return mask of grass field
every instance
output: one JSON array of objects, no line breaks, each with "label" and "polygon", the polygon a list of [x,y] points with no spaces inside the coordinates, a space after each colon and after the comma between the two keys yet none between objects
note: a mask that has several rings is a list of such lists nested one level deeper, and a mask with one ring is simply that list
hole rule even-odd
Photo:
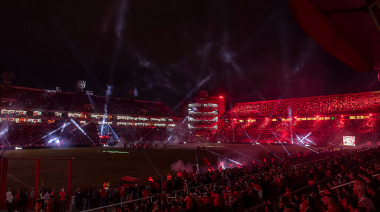
[{"label": "grass field", "polygon": [[[190,167],[196,164],[196,144],[183,144],[185,145],[166,146],[166,148],[154,148],[145,150],[146,157],[142,150],[106,147],[102,148],[83,148],[61,149],[16,150],[6,152],[3,157],[12,158],[24,157],[37,158],[50,158],[54,157],[65,158],[73,157],[72,184],[73,189],[79,187],[83,188],[95,185],[99,186],[106,180],[115,184],[119,182],[122,176],[129,176],[139,178],[147,178],[150,176],[159,176],[150,162],[152,162],[160,174],[165,177],[169,173],[174,173],[179,170],[171,170],[171,165],[181,160]],[[285,151],[283,147],[278,145],[265,146],[244,144],[217,144],[205,144],[209,150],[220,155],[218,156],[210,152],[201,152],[197,153],[199,166],[204,170],[207,166],[204,156],[216,169],[218,158],[225,160],[222,156],[241,162],[252,163],[252,157],[262,161],[264,157],[269,158],[269,154],[268,149],[281,157]],[[26,188],[30,191],[34,186],[35,176],[35,161],[31,160],[9,160],[7,186],[15,190],[22,188]],[[63,186],[67,186],[67,171],[68,165],[67,161],[41,160],[39,187],[43,186],[57,191]],[[290,154],[294,155],[298,151],[307,152],[305,148],[298,146],[285,146]],[[103,151],[120,151],[129,153],[108,153]]]}]

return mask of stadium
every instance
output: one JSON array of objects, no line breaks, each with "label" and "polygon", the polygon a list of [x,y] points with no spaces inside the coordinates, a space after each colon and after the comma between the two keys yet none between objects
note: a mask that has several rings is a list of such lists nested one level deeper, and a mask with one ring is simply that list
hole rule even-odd
[{"label": "stadium", "polygon": [[[325,154],[334,154],[333,149],[345,152],[354,147],[368,148],[377,146],[379,117],[379,92],[370,92],[256,102],[238,103],[224,114],[224,97],[220,96],[215,97],[209,96],[207,91],[202,91],[188,107],[188,114],[182,121],[168,107],[161,103],[105,96],[97,96],[84,91],[83,81],[78,81],[76,93],[70,93],[59,90],[42,90],[19,87],[3,84],[2,89],[1,123],[3,158],[2,167],[7,167],[2,176],[7,175],[3,188],[13,188],[26,187],[39,195],[39,185],[54,190],[60,189],[57,185],[69,187],[67,192],[72,192],[76,188],[87,188],[86,193],[95,185],[101,187],[104,180],[108,179],[111,186],[119,185],[120,177],[129,176],[133,183],[146,183],[151,175],[157,181],[165,180],[167,173],[177,177],[177,169],[200,175],[204,173],[212,173],[219,168],[240,168],[253,165],[255,173],[265,168],[267,162],[284,164],[284,160],[295,161],[301,157],[303,162],[318,158]],[[97,200],[91,204],[102,206],[101,200]],[[4,72],[3,79],[12,74]],[[72,173],[70,179],[66,176],[67,172]],[[204,183],[211,181],[203,176]],[[177,193],[174,188],[169,193]],[[127,164],[128,169],[120,168]],[[206,210],[211,209],[204,203]],[[160,156],[166,155],[165,160]]]},{"label": "stadium", "polygon": [[0,62],[1,77],[0,92],[0,210],[11,212],[220,212],[346,212],[380,212],[380,91],[378,85],[380,78],[380,18],[380,0],[355,1],[300,0],[252,2],[179,2],[168,4],[129,0],[122,0],[93,7],[82,1],[75,6],[52,1],[50,6],[35,4],[32,11],[28,5],[9,5],[2,15],[8,18],[0,26],[9,30],[7,36],[1,35]]}]

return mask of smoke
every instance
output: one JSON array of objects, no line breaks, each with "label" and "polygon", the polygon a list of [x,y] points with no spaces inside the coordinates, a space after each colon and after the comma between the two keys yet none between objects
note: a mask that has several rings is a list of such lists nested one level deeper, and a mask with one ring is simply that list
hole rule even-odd
[{"label": "smoke", "polygon": [[178,160],[178,161],[172,164],[171,165],[171,170],[175,171],[182,170],[180,171],[185,170],[188,172],[192,172],[193,166],[196,166],[193,164],[185,164],[182,160]]},{"label": "smoke", "polygon": [[136,54],[138,58],[139,64],[144,67],[146,68],[151,67],[152,67],[152,63],[145,58],[141,56],[138,54]]}]

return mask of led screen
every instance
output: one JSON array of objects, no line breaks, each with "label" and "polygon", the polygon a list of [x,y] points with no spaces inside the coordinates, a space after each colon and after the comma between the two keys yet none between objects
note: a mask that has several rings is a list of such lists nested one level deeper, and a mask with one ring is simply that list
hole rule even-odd
[{"label": "led screen", "polygon": [[355,146],[355,136],[343,136],[343,145],[348,146]]}]

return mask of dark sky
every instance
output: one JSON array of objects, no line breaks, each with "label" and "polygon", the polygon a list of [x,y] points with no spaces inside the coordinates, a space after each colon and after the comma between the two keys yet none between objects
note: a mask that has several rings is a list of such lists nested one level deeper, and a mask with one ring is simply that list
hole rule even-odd
[{"label": "dark sky", "polygon": [[380,88],[375,71],[360,73],[353,70],[326,52],[299,27],[292,15],[286,1],[282,0],[229,1],[225,0],[142,0],[106,1],[102,0],[48,1],[4,1],[0,8],[0,71],[13,71],[17,74],[13,84],[17,86],[51,89],[61,86],[64,91],[74,92],[77,79],[87,80],[86,90],[92,90],[97,95],[104,95],[107,83],[114,86],[112,96],[127,97],[128,89],[135,88],[139,91],[137,99],[163,102],[173,109],[185,98],[197,95],[200,89],[208,89],[210,95],[222,95],[226,97],[228,109],[237,102],[241,102],[378,90]]}]

